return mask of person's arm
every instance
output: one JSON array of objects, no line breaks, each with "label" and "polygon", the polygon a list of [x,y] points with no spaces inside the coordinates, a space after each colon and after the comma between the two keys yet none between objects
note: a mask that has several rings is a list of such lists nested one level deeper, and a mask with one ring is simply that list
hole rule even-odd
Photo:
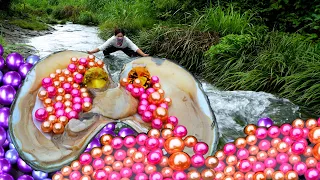
[{"label": "person's arm", "polygon": [[128,38],[126,38],[127,44],[128,42],[128,47],[133,50],[133,51],[138,53],[140,55],[144,57],[149,56],[149,54],[145,54],[142,50],[137,47],[137,45],[136,45]]},{"label": "person's arm", "polygon": [[88,55],[89,54],[97,53],[97,52],[105,50],[106,48],[112,45],[112,41],[113,41],[115,37],[113,36],[114,37],[109,38],[106,42],[97,48],[94,49],[90,51],[87,51]]}]

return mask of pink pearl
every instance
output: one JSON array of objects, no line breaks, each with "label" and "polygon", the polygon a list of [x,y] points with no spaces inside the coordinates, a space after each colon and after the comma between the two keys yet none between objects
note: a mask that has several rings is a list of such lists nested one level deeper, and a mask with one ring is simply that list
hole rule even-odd
[{"label": "pink pearl", "polygon": [[123,177],[130,178],[132,175],[132,170],[129,168],[125,167],[120,170],[120,175]]},{"label": "pink pearl", "polygon": [[141,133],[137,135],[136,138],[136,143],[141,146],[145,144],[145,142],[148,138],[148,136],[146,134],[142,133]]},{"label": "pink pearl", "polygon": [[241,160],[242,159],[247,159],[249,156],[249,151],[247,149],[243,148],[241,150],[240,148],[237,152],[237,158]]},{"label": "pink pearl", "polygon": [[99,158],[95,159],[94,158],[92,165],[93,168],[96,169],[102,169],[105,165],[105,163],[103,159]]},{"label": "pink pearl", "polygon": [[72,109],[74,111],[78,112],[78,113],[82,111],[82,105],[78,103],[77,104],[73,104]]},{"label": "pink pearl", "polygon": [[131,92],[134,88],[133,84],[129,84],[126,86],[126,90],[130,92]]},{"label": "pink pearl", "polygon": [[115,151],[114,156],[117,161],[121,161],[125,159],[126,157],[126,151],[125,151],[121,149],[117,150],[116,149],[116,153]]},{"label": "pink pearl", "polygon": [[48,97],[52,98],[52,97],[56,96],[57,92],[57,89],[53,86],[48,86],[46,89],[48,93]]},{"label": "pink pearl", "polygon": [[183,171],[175,171],[172,176],[173,180],[187,180],[187,174]]},{"label": "pink pearl", "polygon": [[149,103],[146,99],[142,99],[141,101],[140,99],[139,105],[143,105],[148,106],[149,104]]},{"label": "pink pearl", "polygon": [[79,117],[78,116],[78,112],[73,110],[72,110],[68,113],[67,114],[68,119],[78,119]]},{"label": "pink pearl", "polygon": [[286,173],[291,170],[292,170],[292,165],[291,165],[288,163],[284,163],[280,165],[282,166],[279,167],[280,171],[284,172],[282,173]]},{"label": "pink pearl", "polygon": [[160,103],[159,106],[160,107],[167,109],[168,109],[169,105],[168,107],[167,103]]},{"label": "pink pearl", "polygon": [[72,89],[71,92],[71,94],[73,98],[76,97],[80,97],[81,95],[81,93],[79,89]]},{"label": "pink pearl", "polygon": [[66,114],[64,110],[65,109],[58,109],[55,111],[55,115],[58,119],[60,116],[66,116]]},{"label": "pink pearl", "polygon": [[79,161],[81,165],[89,165],[91,163],[92,159],[91,155],[88,153],[84,153],[80,155],[79,160]]},{"label": "pink pearl", "polygon": [[159,138],[159,148],[162,148],[163,146],[165,141],[164,138]]},{"label": "pink pearl", "polygon": [[191,157],[191,162],[192,166],[198,168],[204,165],[205,163],[205,158],[202,156],[204,155],[196,154]]},{"label": "pink pearl", "polygon": [[304,135],[303,138],[307,138],[309,133],[309,129],[307,128],[303,128]]},{"label": "pink pearl", "polygon": [[175,137],[179,137],[181,138],[187,135],[188,132],[186,127],[182,125],[179,125],[175,126],[175,127],[173,131],[173,133]]},{"label": "pink pearl", "polygon": [[275,168],[277,164],[276,159],[274,158],[270,158],[270,157],[266,159],[265,159],[264,163],[266,168]]},{"label": "pink pearl", "polygon": [[150,173],[149,178],[151,180],[163,180],[163,177],[161,173],[159,172],[155,172],[151,174]]},{"label": "pink pearl", "polygon": [[48,116],[48,112],[43,108],[40,108],[36,110],[35,115],[36,119],[41,122],[45,121]]},{"label": "pink pearl", "polygon": [[320,126],[320,116],[317,121],[318,126]]},{"label": "pink pearl", "polygon": [[163,155],[163,151],[159,148],[158,149],[152,150],[152,152],[156,152],[162,155]]},{"label": "pink pearl", "polygon": [[111,142],[111,146],[115,149],[119,149],[123,146],[123,142],[122,138],[118,137],[114,137]]},{"label": "pink pearl", "polygon": [[155,92],[155,89],[153,88],[149,88],[146,90],[146,94],[149,95],[154,92]]},{"label": "pink pearl", "polygon": [[265,170],[265,166],[264,163],[260,162],[255,162],[252,166],[252,170],[255,172],[264,171]]},{"label": "pink pearl", "polygon": [[159,148],[159,142],[158,138],[151,137],[147,139],[145,143],[146,148],[149,150],[151,150]]},{"label": "pink pearl", "polygon": [[225,161],[219,161],[218,165],[213,169],[217,172],[223,172],[226,166],[224,162]]},{"label": "pink pearl", "polygon": [[259,129],[258,127],[255,133],[256,137],[259,139],[263,139],[267,137],[268,133],[267,129],[263,127],[259,127]]},{"label": "pink pearl", "polygon": [[236,151],[237,148],[236,147],[233,143],[227,143],[226,145],[225,143],[223,150],[226,155],[233,155]]},{"label": "pink pearl", "polygon": [[128,148],[134,147],[136,143],[136,140],[134,136],[126,136],[124,139],[124,145]]},{"label": "pink pearl", "polygon": [[62,87],[65,91],[66,93],[70,93],[71,92],[73,88],[71,84],[67,82],[68,83],[63,83]]},{"label": "pink pearl", "polygon": [[84,66],[85,68],[87,66],[88,62],[86,58],[80,58],[79,60],[79,64]]},{"label": "pink pearl", "polygon": [[320,176],[320,172],[316,169],[315,168],[311,168],[309,169],[305,172],[305,176],[306,180],[318,180]]},{"label": "pink pearl", "polygon": [[291,128],[292,130],[292,126],[291,125],[286,123],[287,124],[282,124],[280,127],[281,134],[285,136],[289,135],[290,133]]},{"label": "pink pearl", "polygon": [[204,155],[208,152],[209,148],[207,144],[203,142],[198,142],[198,144],[197,142],[193,148],[193,151],[197,154],[199,154]]},{"label": "pink pearl", "polygon": [[149,111],[144,111],[142,116],[142,120],[145,122],[151,122],[153,117],[153,114]]},{"label": "pink pearl", "polygon": [[45,89],[46,88],[53,85],[53,80],[51,78],[47,77],[45,78],[43,78],[42,81],[42,85]]},{"label": "pink pearl", "polygon": [[298,155],[300,155],[304,153],[306,149],[306,145],[302,142],[294,142],[291,147],[292,153]]},{"label": "pink pearl", "polygon": [[274,125],[268,128],[268,136],[272,138],[276,138],[280,135],[281,131],[280,133],[280,128],[278,126],[274,126]]},{"label": "pink pearl", "polygon": [[169,116],[167,122],[173,125],[174,126],[176,126],[178,123],[178,118],[175,116]]},{"label": "pink pearl", "polygon": [[304,175],[304,174],[307,170],[307,165],[303,162],[299,162],[295,164],[294,165],[293,170],[299,174],[297,175]]},{"label": "pink pearl", "polygon": [[72,100],[73,104],[78,104],[76,103],[81,104],[82,104],[82,98],[80,97],[74,97]]},{"label": "pink pearl", "polygon": [[92,99],[89,97],[84,97],[83,99],[82,97],[82,102],[88,102],[92,103]]},{"label": "pink pearl", "polygon": [[148,176],[144,173],[140,173],[135,176],[135,180],[148,180]]},{"label": "pink pearl", "polygon": [[139,101],[143,100],[147,100],[148,96],[146,93],[142,93],[139,99],[141,100]]},{"label": "pink pearl", "polygon": [[137,98],[138,97],[142,94],[141,93],[139,89],[140,88],[134,87],[131,92],[131,94],[132,96]]},{"label": "pink pearl", "polygon": [[263,151],[268,151],[266,150],[270,149],[271,146],[270,141],[266,140],[261,140],[258,145],[259,149]]},{"label": "pink pearl", "polygon": [[293,139],[289,136],[284,136],[282,140],[282,141],[286,142],[289,146],[290,145],[293,143]]},{"label": "pink pearl", "polygon": [[276,157],[277,163],[282,164],[283,163],[287,163],[289,159],[289,157],[287,153],[278,153],[278,155]]},{"label": "pink pearl", "polygon": [[161,162],[162,155],[160,153],[152,151],[153,152],[150,152],[147,156],[148,163],[153,164],[151,165],[155,165]]},{"label": "pink pearl", "polygon": [[112,180],[110,179],[115,180],[120,180],[121,178],[121,177],[120,173],[119,173],[115,171],[114,171],[109,174],[108,179],[109,179]]},{"label": "pink pearl", "polygon": [[161,129],[163,125],[162,121],[161,120],[157,118],[158,119],[153,119],[152,122],[152,128],[159,129]]},{"label": "pink pearl", "polygon": [[290,130],[290,137],[294,140],[298,140],[302,138],[303,138],[304,134],[303,130],[300,128],[294,128]]},{"label": "pink pearl", "polygon": [[55,102],[54,105],[54,107],[56,111],[59,109],[64,109],[65,108],[63,103],[58,101],[59,102]]},{"label": "pink pearl", "polygon": [[147,106],[147,110],[151,112],[154,112],[155,109],[156,111],[157,107],[155,104],[151,104]]},{"label": "pink pearl", "polygon": [[140,146],[138,149],[138,151],[144,154],[145,155],[149,155],[147,154],[151,151],[149,149],[144,146]]},{"label": "pink pearl", "polygon": [[157,76],[152,76],[151,79],[150,79],[152,84],[159,83],[159,77]]},{"label": "pink pearl", "polygon": [[74,171],[70,173],[69,178],[71,180],[79,180],[81,177],[81,173],[78,171]]},{"label": "pink pearl", "polygon": [[133,173],[138,174],[144,172],[144,167],[145,169],[144,164],[140,163],[134,163],[132,167],[132,169]]},{"label": "pink pearl", "polygon": [[143,115],[143,113],[147,110],[147,106],[145,105],[139,105],[138,108],[138,114]]},{"label": "pink pearl", "polygon": [[320,162],[318,162],[316,166],[317,169],[320,170]]},{"label": "pink pearl", "polygon": [[139,90],[141,95],[140,96],[145,93],[145,89],[142,87],[140,87]]},{"label": "pink pearl", "polygon": [[69,71],[73,73],[74,72],[77,70],[77,66],[75,64],[71,63],[72,64],[69,64],[67,68]]},{"label": "pink pearl", "polygon": [[239,170],[243,172],[249,172],[250,171],[252,167],[250,161],[245,159],[244,160],[240,160],[239,166]]}]

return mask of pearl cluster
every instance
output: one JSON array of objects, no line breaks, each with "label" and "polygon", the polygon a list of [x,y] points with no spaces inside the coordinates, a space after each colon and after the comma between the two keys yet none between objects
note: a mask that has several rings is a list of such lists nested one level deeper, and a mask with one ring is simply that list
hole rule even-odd
[{"label": "pearl cluster", "polygon": [[38,92],[38,97],[43,103],[43,108],[36,109],[35,116],[38,121],[42,122],[41,129],[44,132],[48,133],[52,132],[56,134],[60,134],[64,132],[64,127],[68,122],[69,120],[78,118],[78,114],[82,111],[89,111],[92,107],[92,100],[89,95],[87,88],[81,86],[86,70],[92,67],[103,67],[104,63],[100,60],[95,63],[95,57],[92,55],[90,55],[86,58],[79,58],[74,57],[70,59],[70,63],[67,68],[62,70],[58,69],[47,77],[42,79],[42,87],[45,89]]}]

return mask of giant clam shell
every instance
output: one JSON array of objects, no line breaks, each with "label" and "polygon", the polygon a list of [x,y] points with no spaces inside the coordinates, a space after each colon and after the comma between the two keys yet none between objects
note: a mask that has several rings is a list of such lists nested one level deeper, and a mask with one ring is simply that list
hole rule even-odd
[{"label": "giant clam shell", "polygon": [[[90,141],[108,122],[115,121],[121,121],[126,123],[139,132],[147,132],[151,125],[142,122],[140,116],[136,114],[137,106],[137,100],[130,95],[124,88],[117,85],[108,86],[108,89],[96,90],[94,92],[93,107],[91,111],[82,115],[79,120],[70,120],[63,134],[59,135],[47,134],[42,133],[37,127],[33,121],[32,111],[34,110],[37,98],[37,94],[41,86],[41,80],[56,69],[62,69],[66,68],[70,61],[70,57],[87,57],[88,54],[75,51],[65,51],[50,55],[38,62],[28,74],[17,95],[11,109],[11,113],[9,124],[12,141],[22,159],[35,169],[47,172],[52,172],[58,170],[63,166],[69,164],[79,156],[85,149]],[[149,57],[137,59],[126,65],[121,73],[120,77],[126,77],[134,64],[145,65],[151,74],[159,76],[163,90],[165,90],[166,96],[172,98],[174,104],[170,107],[169,114],[179,117],[179,123],[185,125],[188,129],[188,134],[196,136],[201,141],[205,141],[210,147],[210,152],[207,154],[212,154],[216,147],[218,136],[218,131],[216,122],[208,100],[202,89],[201,84],[187,71],[176,64],[169,61]]]}]

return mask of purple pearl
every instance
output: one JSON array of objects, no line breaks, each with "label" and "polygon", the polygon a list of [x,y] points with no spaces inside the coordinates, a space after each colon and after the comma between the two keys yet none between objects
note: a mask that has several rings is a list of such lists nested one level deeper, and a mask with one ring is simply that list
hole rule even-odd
[{"label": "purple pearl", "polygon": [[0,146],[0,159],[5,157],[5,152],[4,148]]},{"label": "purple pearl", "polygon": [[32,176],[28,175],[23,175],[19,177],[18,180],[34,180],[34,178]]},{"label": "purple pearl", "polygon": [[119,136],[124,137],[128,136],[129,135],[134,135],[135,134],[134,130],[133,130],[130,128],[121,128],[118,134]]},{"label": "purple pearl", "polygon": [[260,118],[257,123],[258,126],[267,127],[267,128],[273,125],[274,124],[272,119],[267,117],[263,117],[265,118]]},{"label": "purple pearl", "polygon": [[28,165],[20,158],[18,158],[17,165],[20,171],[25,172],[23,173],[28,173],[32,171],[32,168]]},{"label": "purple pearl", "polygon": [[14,149],[10,149],[5,153],[5,157],[10,163],[11,164],[15,164],[17,161],[19,157],[19,156],[18,152]]},{"label": "purple pearl", "polygon": [[7,159],[3,158],[1,159],[0,160],[0,174],[3,173],[8,173],[11,169],[11,165],[9,161]]},{"label": "purple pearl", "polygon": [[100,147],[101,146],[100,142],[98,138],[94,138],[89,144],[87,147],[87,149],[91,150],[92,149],[95,147]]},{"label": "purple pearl", "polygon": [[105,131],[114,131],[116,126],[116,123],[109,123],[102,129]]},{"label": "purple pearl", "polygon": [[48,173],[40,171],[33,170],[32,173],[33,178],[36,180],[42,180],[48,177]]},{"label": "purple pearl", "polygon": [[[0,70],[4,69],[5,66],[5,61],[1,54],[0,54]],[[0,50],[1,51],[1,50]],[[1,53],[1,52],[0,53]]]},{"label": "purple pearl", "polygon": [[5,173],[1,173],[0,176],[0,180],[14,180],[14,178],[9,174]]},{"label": "purple pearl", "polygon": [[16,52],[12,52],[14,53],[11,53],[7,56],[6,61],[7,67],[11,70],[18,70],[20,66],[24,63],[24,59],[22,55]]},{"label": "purple pearl", "polygon": [[3,56],[4,52],[4,49],[2,45],[0,43],[0,56]]},{"label": "purple pearl", "polygon": [[7,134],[4,128],[0,127],[0,145],[2,146],[5,142],[7,139]]}]

